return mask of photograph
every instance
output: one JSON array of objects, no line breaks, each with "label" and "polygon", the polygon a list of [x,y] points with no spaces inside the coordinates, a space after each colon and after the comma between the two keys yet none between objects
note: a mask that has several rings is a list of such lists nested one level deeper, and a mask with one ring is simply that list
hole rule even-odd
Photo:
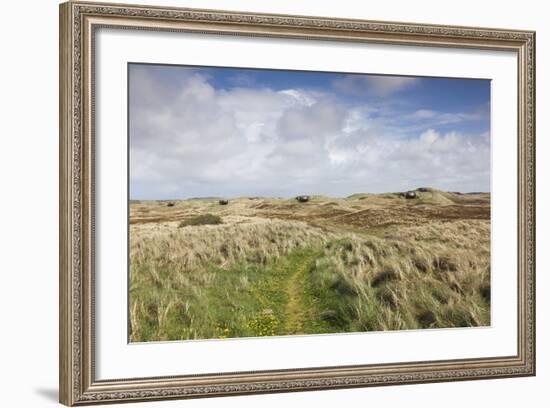
[{"label": "photograph", "polygon": [[459,78],[386,75],[382,73],[332,72],[159,64],[132,62],[127,63],[128,116],[128,339],[129,343],[187,340],[215,340],[269,336],[321,335],[364,332],[485,327],[491,325],[491,80],[486,78]]},{"label": "photograph", "polygon": [[[46,291],[58,294],[58,344],[59,401],[67,406],[232,396],[274,394],[367,387],[383,387],[366,398],[386,400],[383,389],[415,391],[427,383],[447,383],[432,400],[449,402],[448,382],[507,378],[507,386],[537,374],[536,285],[536,39],[543,20],[529,22],[519,7],[509,19],[480,4],[474,19],[470,13],[449,15],[447,6],[410,7],[410,18],[382,2],[370,10],[335,8],[272,6],[228,9],[193,5],[106,4],[75,0],[59,4],[58,34],[59,58],[59,115],[44,115],[59,122],[58,189],[40,183],[20,184],[59,192],[59,234],[58,245],[58,290]],[[28,115],[15,123],[41,128],[46,122]],[[33,199],[14,194],[16,206],[36,206],[36,191]],[[532,390],[527,388],[506,400],[521,405]],[[33,181],[43,173],[28,170]]]}]

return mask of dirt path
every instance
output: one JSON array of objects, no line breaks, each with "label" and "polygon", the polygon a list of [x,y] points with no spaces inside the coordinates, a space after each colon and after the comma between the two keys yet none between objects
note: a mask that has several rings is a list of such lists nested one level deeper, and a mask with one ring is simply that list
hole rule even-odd
[{"label": "dirt path", "polygon": [[295,270],[288,279],[286,289],[288,297],[288,302],[286,308],[286,331],[288,335],[297,334],[303,334],[304,321],[309,317],[310,311],[305,310],[303,303],[304,283],[305,275],[315,259],[315,254],[311,254],[300,260],[300,261],[296,266]]}]

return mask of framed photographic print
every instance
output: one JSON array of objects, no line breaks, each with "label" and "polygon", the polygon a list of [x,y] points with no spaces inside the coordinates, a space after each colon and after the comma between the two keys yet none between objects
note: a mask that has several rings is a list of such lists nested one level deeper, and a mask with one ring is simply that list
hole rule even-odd
[{"label": "framed photographic print", "polygon": [[535,32],[127,5],[70,2],[60,5],[60,401],[67,405],[121,402],[535,375]]}]

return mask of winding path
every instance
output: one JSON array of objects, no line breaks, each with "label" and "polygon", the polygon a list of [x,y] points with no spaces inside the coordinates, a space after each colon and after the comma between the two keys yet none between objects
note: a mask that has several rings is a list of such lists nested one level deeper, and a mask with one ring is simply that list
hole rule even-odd
[{"label": "winding path", "polygon": [[286,331],[288,335],[299,334],[304,334],[303,328],[304,322],[310,316],[310,311],[305,310],[303,303],[304,285],[305,276],[314,261],[316,257],[314,253],[302,258],[296,266],[295,270],[289,277],[286,288],[288,298],[288,302],[286,308]]}]

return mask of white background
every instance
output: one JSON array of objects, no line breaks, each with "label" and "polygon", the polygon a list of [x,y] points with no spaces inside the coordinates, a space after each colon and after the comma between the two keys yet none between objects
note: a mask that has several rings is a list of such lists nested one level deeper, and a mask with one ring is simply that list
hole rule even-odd
[{"label": "white background", "polygon": [[[516,179],[517,133],[517,58],[509,52],[413,47],[334,43],[290,40],[166,33],[109,29],[101,29],[97,36],[96,53],[97,63],[96,104],[97,191],[96,244],[96,314],[97,346],[96,372],[99,379],[104,379],[327,366],[437,360],[514,355],[517,349],[516,313],[517,273],[514,267],[517,263],[517,220],[509,214],[517,214],[517,202],[508,198],[516,195],[515,185],[509,181]],[[127,317],[127,291],[127,164],[125,160],[127,150],[126,89],[127,61],[201,65],[242,66],[396,74],[483,78],[491,78],[492,148],[493,152],[492,213],[492,245],[493,249],[492,273],[491,327],[460,329],[350,333],[342,335],[267,337],[267,338],[128,344],[125,321]],[[206,48],[213,49],[216,53],[204,53]]]},{"label": "white background", "polygon": [[[1,103],[0,172],[1,176],[0,229],[3,280],[0,295],[1,325],[0,356],[3,387],[1,397],[2,406],[53,406],[57,398],[57,299],[58,295],[57,276],[57,163],[58,159],[57,114],[58,25],[56,1],[30,0],[18,3],[5,3],[1,29],[0,99]],[[538,242],[549,243],[549,213],[541,210],[550,206],[549,188],[543,188],[543,175],[550,171],[550,164],[543,157],[550,147],[544,136],[550,132],[548,117],[541,114],[550,108],[550,97],[544,92],[548,88],[548,77],[542,73],[550,71],[550,56],[542,52],[550,46],[550,30],[543,2],[524,0],[521,4],[501,1],[482,2],[465,0],[449,3],[438,1],[391,1],[366,3],[343,0],[332,2],[278,0],[274,3],[238,0],[166,1],[158,0],[157,4],[172,4],[195,7],[362,18],[368,19],[533,29],[537,31],[538,50],[537,63],[538,159]],[[543,294],[550,284],[547,274],[550,258],[539,244],[538,271],[538,376],[534,378],[498,380],[286,394],[140,404],[140,406],[171,406],[212,407],[221,404],[240,407],[294,405],[299,406],[370,405],[439,407],[490,406],[544,406],[550,377],[550,361],[546,349],[550,334],[543,311],[550,309],[550,300]]]}]

